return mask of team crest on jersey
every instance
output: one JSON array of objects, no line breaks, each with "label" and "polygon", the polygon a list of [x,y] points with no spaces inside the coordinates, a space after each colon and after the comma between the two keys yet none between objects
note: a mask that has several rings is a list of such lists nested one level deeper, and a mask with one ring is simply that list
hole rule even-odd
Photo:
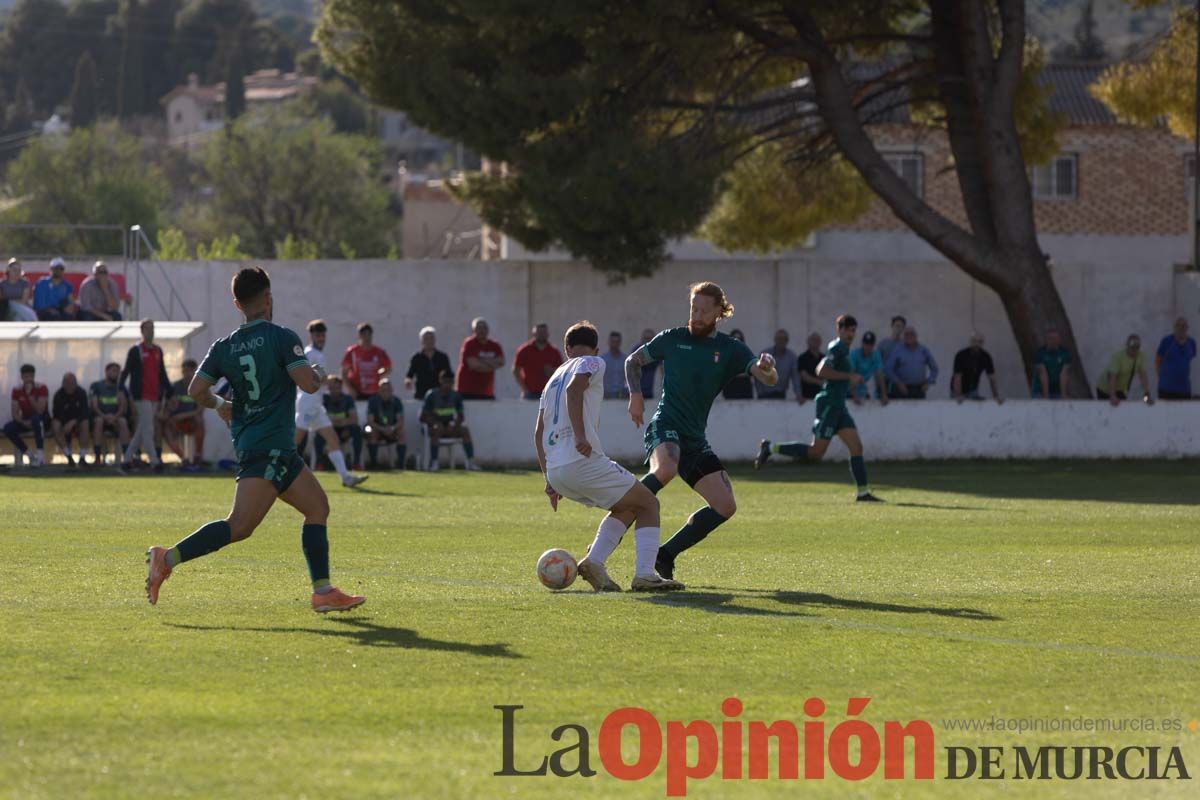
[{"label": "team crest on jersey", "polygon": [[296,355],[302,357],[304,356],[304,352],[303,348],[299,345],[295,345],[293,349]]},{"label": "team crest on jersey", "polygon": [[720,352],[718,351],[714,351],[713,356],[713,362],[715,363],[719,363],[720,359]]}]

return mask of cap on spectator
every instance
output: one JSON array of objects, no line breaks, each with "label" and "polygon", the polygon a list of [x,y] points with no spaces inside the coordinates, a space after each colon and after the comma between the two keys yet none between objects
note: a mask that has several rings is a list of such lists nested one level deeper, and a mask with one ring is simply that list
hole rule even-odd
[{"label": "cap on spectator", "polygon": [[8,260],[7,265],[9,267],[16,265],[19,266],[21,263],[19,259],[15,257],[13,257]]},{"label": "cap on spectator", "polygon": [[56,257],[51,260],[50,265],[50,269],[60,268],[65,269],[65,263],[61,257]]},{"label": "cap on spectator", "polygon": [[876,344],[876,337],[873,331],[868,331],[863,335],[862,340],[862,344]]},{"label": "cap on spectator", "polygon": [[428,325],[420,329],[419,336],[423,338],[427,334],[431,334],[436,335],[436,330],[434,326]]},{"label": "cap on spectator", "polygon": [[364,322],[357,325],[357,332],[360,333],[369,332],[373,333],[373,328],[370,323]]}]

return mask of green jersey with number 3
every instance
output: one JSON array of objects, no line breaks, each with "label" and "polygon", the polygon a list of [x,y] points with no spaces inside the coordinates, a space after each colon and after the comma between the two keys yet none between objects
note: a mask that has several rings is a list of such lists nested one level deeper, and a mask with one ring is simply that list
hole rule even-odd
[{"label": "green jersey with number 3", "polygon": [[214,342],[199,368],[198,374],[215,384],[222,378],[228,379],[231,387],[232,415],[232,433],[235,450],[294,450],[296,385],[288,373],[291,368],[308,363],[301,340],[294,331],[264,320],[245,323],[228,336]]}]

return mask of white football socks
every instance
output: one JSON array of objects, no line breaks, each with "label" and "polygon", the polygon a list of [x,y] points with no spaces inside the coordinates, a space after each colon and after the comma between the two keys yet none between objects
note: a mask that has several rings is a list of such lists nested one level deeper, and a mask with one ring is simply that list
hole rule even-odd
[{"label": "white football socks", "polygon": [[340,449],[330,451],[329,456],[330,460],[341,478],[345,480],[349,475],[345,461],[344,454]]},{"label": "white football socks", "polygon": [[609,557],[616,548],[625,532],[626,527],[622,522],[607,514],[598,527],[596,536],[586,556],[589,561],[604,566]]},{"label": "white football socks", "polygon": [[644,527],[635,529],[636,566],[634,575],[648,577],[656,574],[655,569],[655,563],[660,544],[660,527]]}]

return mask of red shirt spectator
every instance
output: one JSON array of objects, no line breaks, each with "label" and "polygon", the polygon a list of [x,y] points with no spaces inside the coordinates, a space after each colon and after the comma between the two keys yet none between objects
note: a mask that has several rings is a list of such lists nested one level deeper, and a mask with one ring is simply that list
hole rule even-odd
[{"label": "red shirt spectator", "polygon": [[498,343],[488,338],[489,327],[485,320],[479,318],[473,321],[474,335],[464,340],[460,349],[460,357],[457,376],[457,391],[466,399],[494,399],[495,370],[502,366],[504,362],[503,350]]},{"label": "red shirt spectator", "polygon": [[351,346],[346,350],[342,360],[342,376],[356,399],[368,399],[378,393],[380,380],[391,372],[392,364],[388,355],[384,349],[373,345],[373,328],[367,323],[363,323],[358,326],[359,343]]},{"label": "red shirt spectator", "polygon": [[533,336],[517,350],[513,366],[513,373],[525,399],[539,399],[547,382],[557,368],[564,360],[561,352],[549,343],[549,326],[542,322],[536,326],[532,332]]},{"label": "red shirt spectator", "polygon": [[[48,402],[49,395],[47,386],[33,381],[30,385],[24,383],[12,389],[11,399],[18,404],[23,418],[27,420],[31,419],[34,415],[39,413],[37,400],[42,400]],[[41,408],[45,409],[47,405],[43,403]]]},{"label": "red shirt spectator", "polygon": [[140,343],[139,348],[142,365],[142,372],[141,395],[138,399],[151,402],[158,402],[160,395],[159,377],[162,360],[161,350],[155,345],[148,346],[144,343]]}]

